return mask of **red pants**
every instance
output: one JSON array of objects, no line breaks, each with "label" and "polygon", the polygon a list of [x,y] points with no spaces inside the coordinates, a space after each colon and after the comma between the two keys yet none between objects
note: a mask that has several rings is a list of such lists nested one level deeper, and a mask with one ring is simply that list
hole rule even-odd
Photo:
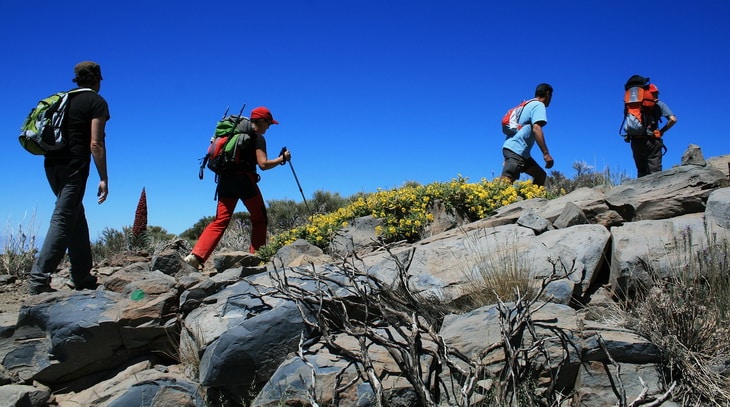
[{"label": "red pants", "polygon": [[[221,239],[231,219],[239,198],[219,198],[217,208],[215,219],[207,226],[199,238],[191,252],[205,262],[213,252]],[[248,251],[253,254],[255,251],[266,243],[267,225],[267,215],[264,200],[259,190],[257,195],[249,199],[243,200],[244,204],[249,212],[252,225],[252,229],[251,244]]]}]

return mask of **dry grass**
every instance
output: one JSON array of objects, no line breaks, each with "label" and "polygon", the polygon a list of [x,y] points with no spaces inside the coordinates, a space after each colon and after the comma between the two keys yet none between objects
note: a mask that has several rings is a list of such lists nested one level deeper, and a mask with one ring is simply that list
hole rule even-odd
[{"label": "dry grass", "polygon": [[249,249],[251,242],[251,224],[249,219],[232,219],[216,249],[217,251],[230,250],[238,251],[241,250],[247,251]]},{"label": "dry grass", "polygon": [[37,225],[35,221],[35,211],[31,215],[27,216],[14,228],[9,220],[6,230],[1,239],[2,247],[2,255],[0,255],[0,274],[11,275],[18,277],[22,277],[29,273],[34,261],[35,255],[37,251],[36,244]]},{"label": "dry grass", "polygon": [[469,249],[469,256],[465,259],[467,272],[467,279],[471,282],[466,286],[471,305],[480,306],[494,304],[500,301],[512,301],[519,297],[529,301],[534,298],[537,292],[537,288],[530,275],[530,261],[519,254],[520,246],[516,236],[506,239],[493,233],[492,229],[480,229],[476,233],[470,234],[465,243]]},{"label": "dry grass", "polygon": [[679,385],[673,400],[681,401],[682,405],[730,405],[730,367],[730,335],[728,307],[730,303],[730,272],[728,260],[729,251],[727,244],[708,239],[708,245],[692,248],[690,237],[683,245],[683,250],[670,256],[677,256],[669,261],[671,270],[652,270],[652,284],[639,299],[625,307],[627,325],[645,336],[652,342],[665,350],[667,358],[667,382],[677,381]]}]

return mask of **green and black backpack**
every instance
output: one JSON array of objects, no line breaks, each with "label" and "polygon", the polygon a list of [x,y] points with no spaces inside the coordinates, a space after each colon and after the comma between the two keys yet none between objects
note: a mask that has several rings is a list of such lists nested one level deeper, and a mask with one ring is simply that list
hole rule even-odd
[{"label": "green and black backpack", "polygon": [[71,90],[59,92],[40,100],[37,104],[30,112],[23,123],[19,137],[19,141],[23,148],[32,154],[37,155],[44,155],[49,152],[59,150],[63,148],[67,145],[67,140],[65,136],[65,130],[66,114],[68,110],[68,102],[71,96],[76,93],[94,90],[87,88],[79,88]]},{"label": "green and black backpack", "polygon": [[203,180],[205,166],[216,174],[216,182],[219,175],[223,174],[232,169],[241,159],[241,152],[250,144],[251,138],[251,123],[248,117],[240,115],[227,115],[227,110],[223,118],[217,122],[215,129],[205,156],[201,158],[201,163],[199,171],[199,178]]}]

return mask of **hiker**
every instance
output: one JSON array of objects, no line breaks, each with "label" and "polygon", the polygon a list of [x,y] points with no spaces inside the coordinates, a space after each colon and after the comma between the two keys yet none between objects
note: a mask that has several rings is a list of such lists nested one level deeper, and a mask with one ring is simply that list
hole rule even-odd
[{"label": "hiker", "polygon": [[[654,173],[662,171],[662,158],[665,147],[663,143],[662,138],[667,131],[676,124],[677,119],[671,110],[663,101],[659,100],[659,91],[656,84],[650,83],[648,89],[655,100],[655,105],[653,111],[653,117],[650,117],[651,122],[646,126],[646,135],[636,136],[631,136],[630,140],[633,157],[637,170],[637,177],[642,177]],[[667,119],[666,123],[660,130],[659,127],[662,117]]]},{"label": "hiker", "polygon": [[285,163],[291,159],[291,153],[287,150],[283,150],[281,155],[271,160],[267,156],[265,134],[270,125],[279,124],[273,117],[268,108],[262,106],[251,110],[250,121],[251,125],[248,133],[253,140],[240,153],[240,162],[236,164],[233,170],[222,173],[219,178],[216,191],[218,201],[215,219],[205,228],[191,252],[184,260],[193,267],[198,268],[209,258],[222,237],[233,215],[238,199],[242,200],[249,212],[252,226],[251,241],[249,252],[253,254],[258,249],[266,243],[267,225],[267,216],[264,201],[257,184],[260,178],[256,171],[256,165],[262,170],[268,170]]},{"label": "hiker", "polygon": [[539,186],[544,186],[546,179],[546,173],[529,154],[535,142],[539,147],[545,161],[545,168],[549,169],[553,167],[554,161],[549,152],[545,139],[543,129],[547,122],[546,109],[550,104],[553,92],[552,86],[546,83],[541,83],[536,87],[534,98],[528,101],[524,106],[518,120],[521,127],[513,136],[507,136],[502,149],[504,158],[502,176],[512,182],[518,179],[521,173],[525,173],[533,177],[533,183]]},{"label": "hiker", "polygon": [[75,290],[92,289],[97,288],[97,278],[91,274],[92,256],[88,227],[83,202],[92,157],[100,179],[97,192],[97,202],[100,204],[106,201],[108,193],[108,182],[105,141],[105,126],[110,117],[108,105],[105,99],[98,94],[102,78],[100,66],[96,62],[86,61],[77,64],[74,69],[75,75],[74,81],[79,88],[88,88],[92,90],[73,94],[69,101],[64,136],[68,141],[68,145],[60,150],[45,153],[44,165],[47,179],[56,198],[55,207],[50,220],[50,225],[42,246],[30,274],[30,294],[56,291],[51,286],[51,273],[55,272],[67,251],[71,265],[70,272]]}]

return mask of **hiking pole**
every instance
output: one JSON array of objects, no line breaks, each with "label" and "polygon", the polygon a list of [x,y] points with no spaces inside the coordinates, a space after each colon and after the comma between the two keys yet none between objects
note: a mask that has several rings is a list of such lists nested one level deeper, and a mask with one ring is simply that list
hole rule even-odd
[{"label": "hiking pole", "polygon": [[[296,182],[299,190],[303,198],[306,207],[309,212],[310,210],[306,198],[304,194],[296,173],[291,162],[291,160],[288,160],[288,162]],[[283,155],[287,150],[285,146],[281,148],[280,155],[280,156],[284,156]]]}]

